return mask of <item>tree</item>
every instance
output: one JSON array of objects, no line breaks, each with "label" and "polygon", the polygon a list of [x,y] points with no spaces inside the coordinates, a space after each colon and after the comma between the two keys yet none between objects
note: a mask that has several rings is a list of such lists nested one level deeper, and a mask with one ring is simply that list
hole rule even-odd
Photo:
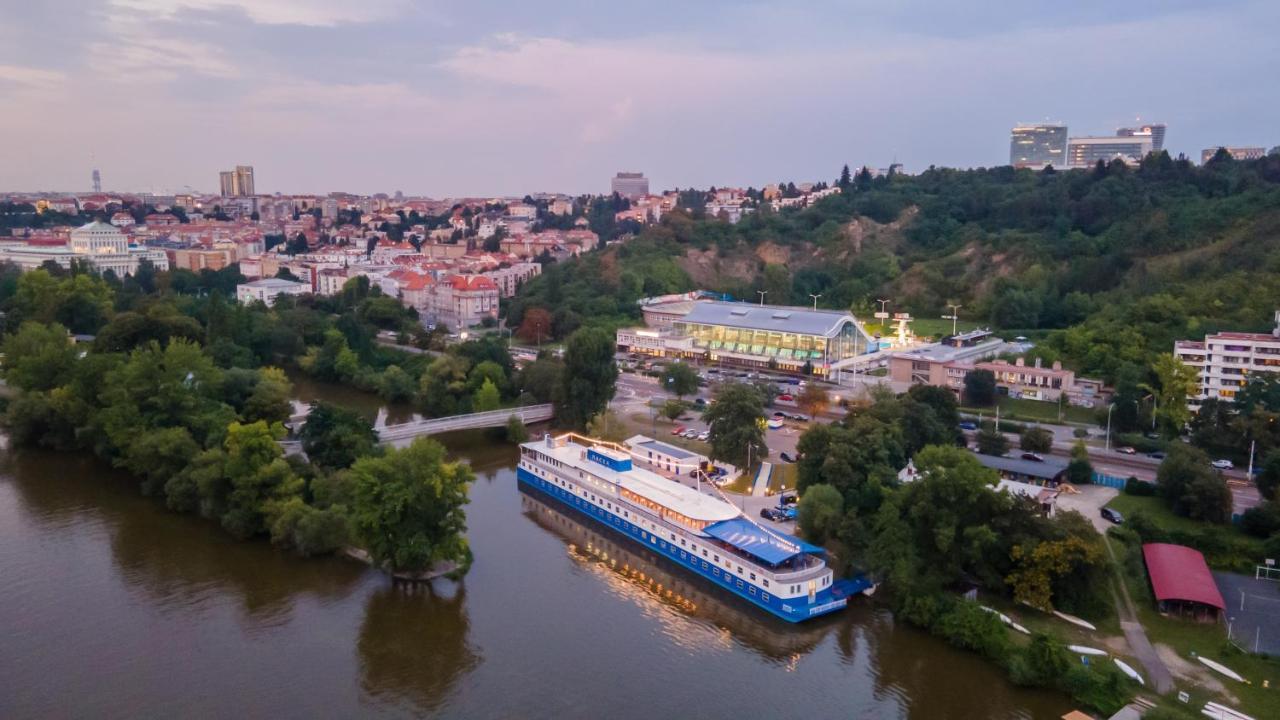
[{"label": "tree", "polygon": [[1157,471],[1157,483],[1161,495],[1177,514],[1197,519],[1221,523],[1230,519],[1232,506],[1232,498],[1230,490],[1221,476],[1210,467],[1207,455],[1201,450],[1179,443],[1173,443]]},{"label": "tree", "polygon": [[78,352],[66,328],[57,323],[47,324],[35,322],[24,322],[18,332],[5,338],[3,345],[3,376],[8,383],[17,388],[28,391],[47,391],[64,384],[69,380]]},{"label": "tree", "polygon": [[1158,355],[1151,368],[1158,381],[1159,410],[1155,414],[1165,437],[1175,437],[1180,434],[1190,417],[1190,411],[1187,406],[1187,398],[1196,394],[1199,378],[1195,368],[1185,364],[1173,354],[1167,353]]},{"label": "tree", "polygon": [[1020,449],[1030,452],[1039,453],[1047,453],[1052,451],[1053,433],[1045,428],[1033,426],[1029,426],[1024,429],[1020,437]]},{"label": "tree", "polygon": [[501,403],[500,396],[498,389],[491,379],[485,378],[482,385],[475,392],[472,403],[472,408],[474,412],[485,412],[499,409]]},{"label": "tree", "polygon": [[468,486],[475,478],[466,464],[445,461],[445,448],[430,438],[419,438],[406,448],[389,450],[384,456],[360,458],[351,468],[355,489],[352,517],[354,532],[369,550],[375,562],[394,571],[420,571],[448,563],[456,565],[463,572],[470,564],[471,552],[463,533],[466,528],[464,506],[468,501]]},{"label": "tree", "polygon": [[549,353],[543,353],[535,360],[524,367],[519,376],[519,384],[523,393],[527,393],[538,403],[552,402],[558,395],[564,374],[564,366],[561,361]]},{"label": "tree", "polygon": [[517,444],[527,442],[529,438],[529,434],[527,428],[517,415],[513,414],[508,419],[505,431],[506,437],[508,441]]},{"label": "tree", "polygon": [[996,401],[996,380],[994,374],[990,370],[978,369],[969,372],[964,379],[964,403],[971,407],[988,407],[994,405]]},{"label": "tree", "polygon": [[243,418],[248,422],[263,420],[269,424],[286,421],[291,417],[293,408],[292,403],[293,387],[283,370],[273,367],[266,367],[257,371],[257,379],[252,391],[246,400],[243,410]]},{"label": "tree", "polygon": [[524,341],[539,344],[545,339],[551,337],[552,326],[552,315],[544,308],[535,306],[526,309],[519,327],[515,334]]},{"label": "tree", "polygon": [[1047,612],[1053,611],[1053,585],[1061,577],[1083,572],[1082,566],[1102,565],[1103,557],[1102,549],[1096,541],[1090,542],[1080,537],[1071,536],[1061,540],[1040,542],[1029,546],[1018,545],[1012,549],[1012,559],[1018,567],[1007,577],[1007,582],[1013,589],[1015,600]]},{"label": "tree", "polygon": [[764,437],[764,405],[758,391],[753,387],[739,383],[727,383],[720,386],[715,398],[703,416],[709,427],[709,441],[712,446],[712,458],[729,462],[748,472],[750,461],[762,461],[768,453]]},{"label": "tree", "polygon": [[299,433],[303,450],[311,461],[324,468],[337,469],[349,467],[359,458],[375,453],[379,437],[369,421],[353,410],[322,402],[315,402],[311,406],[305,422]]},{"label": "tree", "polygon": [[235,421],[227,428],[225,474],[230,490],[226,497],[226,507],[221,517],[222,525],[233,535],[241,539],[251,537],[267,530],[268,516],[274,513],[280,504],[301,493],[303,483],[293,473],[277,441],[283,434],[283,427],[277,424],[273,429],[262,421],[243,425]]},{"label": "tree", "polygon": [[844,499],[840,491],[829,485],[819,484],[809,487],[803,494],[798,504],[797,511],[798,524],[804,536],[814,543],[821,544],[834,537],[844,516]]},{"label": "tree", "polygon": [[699,376],[696,371],[686,363],[680,362],[673,362],[666,367],[661,377],[662,387],[679,398],[697,393]]},{"label": "tree", "polygon": [[626,427],[612,410],[605,410],[591,418],[586,427],[586,434],[590,437],[613,442],[621,442],[627,438]]},{"label": "tree", "polygon": [[985,426],[976,433],[976,441],[979,452],[986,455],[1002,456],[1009,451],[1009,443],[1005,435],[993,427]]},{"label": "tree", "polygon": [[674,399],[670,399],[664,402],[660,413],[669,420],[674,421],[685,411],[685,406],[682,401]]},{"label": "tree", "polygon": [[377,390],[380,397],[390,402],[402,402],[410,400],[417,389],[415,379],[397,365],[390,365],[378,376]]},{"label": "tree", "polygon": [[1093,478],[1093,469],[1089,459],[1088,451],[1083,441],[1079,439],[1074,445],[1071,452],[1071,459],[1066,470],[1067,481],[1075,485],[1091,483]]},{"label": "tree", "polygon": [[564,354],[565,371],[560,387],[560,395],[557,410],[558,419],[570,427],[582,428],[590,418],[605,410],[614,393],[618,371],[614,359],[614,337],[601,327],[579,329],[569,337]]},{"label": "tree", "polygon": [[1266,498],[1272,500],[1277,500],[1277,491],[1280,487],[1280,449],[1276,449],[1269,452],[1263,459],[1260,472],[1257,478],[1256,483],[1260,493]]},{"label": "tree", "polygon": [[829,396],[825,389],[810,381],[796,399],[797,406],[807,415],[816,420],[819,415],[825,411],[829,404]]}]

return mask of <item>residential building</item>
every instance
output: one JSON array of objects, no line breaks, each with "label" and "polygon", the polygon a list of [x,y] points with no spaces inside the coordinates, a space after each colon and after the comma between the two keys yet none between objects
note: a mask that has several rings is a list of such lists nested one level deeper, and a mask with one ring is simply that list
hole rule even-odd
[{"label": "residential building", "polygon": [[1120,159],[1130,164],[1138,163],[1153,150],[1153,138],[1136,136],[1092,136],[1069,138],[1067,150],[1067,166],[1074,168],[1086,168],[1094,166],[1098,161],[1108,163],[1115,159]]},{"label": "residential building", "polygon": [[259,300],[269,306],[273,306],[280,295],[299,295],[310,293],[312,289],[309,283],[296,282],[279,278],[267,278],[237,285],[236,292],[237,301],[244,304]]},{"label": "residential building", "polygon": [[649,194],[649,181],[641,172],[618,172],[611,182],[611,191],[625,198],[635,199]]},{"label": "residential building", "polygon": [[248,197],[255,196],[254,171],[252,166],[236,166],[234,170],[219,172],[219,179],[220,193],[222,197]]},{"label": "residential building", "polygon": [[513,297],[520,286],[531,278],[541,274],[542,265],[535,262],[519,262],[506,267],[501,267],[479,273],[484,277],[491,279],[498,288],[500,297]]},{"label": "residential building", "polygon": [[1280,373],[1280,309],[1274,315],[1276,327],[1271,333],[1222,332],[1206,336],[1203,341],[1175,341],[1174,353],[1183,363],[1195,369],[1198,374],[1197,394],[1188,398],[1188,408],[1197,412],[1205,399],[1212,398],[1225,402],[1233,402],[1238,392],[1248,381],[1252,373]]},{"label": "residential building", "polygon": [[1036,124],[1024,123],[1016,126],[1011,130],[1010,153],[1010,163],[1013,167],[1040,169],[1047,165],[1062,166],[1066,163],[1067,137],[1067,126],[1059,123],[1048,123]]},{"label": "residential building", "polygon": [[457,329],[478,325],[487,317],[496,319],[499,306],[499,289],[492,279],[481,276],[453,275],[437,285],[427,314],[438,324],[442,324],[451,329]]},{"label": "residential building", "polygon": [[1156,123],[1152,124],[1145,124],[1132,127],[1126,127],[1117,129],[1116,134],[1119,137],[1149,137],[1152,141],[1152,151],[1157,152],[1162,151],[1167,127],[1164,123]]},{"label": "residential building", "polygon": [[1266,155],[1266,149],[1262,147],[1234,146],[1219,146],[1221,147],[1207,148],[1201,151],[1201,164],[1206,164],[1213,158],[1220,149],[1225,150],[1234,159],[1239,161],[1260,159]]}]

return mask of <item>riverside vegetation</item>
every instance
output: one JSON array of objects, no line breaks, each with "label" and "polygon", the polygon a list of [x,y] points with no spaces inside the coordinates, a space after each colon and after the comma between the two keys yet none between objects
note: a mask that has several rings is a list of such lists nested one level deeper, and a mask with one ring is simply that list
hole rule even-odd
[{"label": "riverside vegetation", "polygon": [[[88,452],[139,477],[141,492],[163,498],[168,509],[207,516],[238,538],[266,537],[303,555],[326,554],[352,543],[368,548],[375,562],[397,571],[418,571],[444,562],[464,571],[471,557],[463,534],[470,469],[445,460],[440,444],[424,438],[403,449],[381,449],[367,420],[342,409],[318,404],[299,434],[309,457],[285,456],[279,444],[292,411],[292,387],[281,366],[294,365],[317,378],[355,384],[395,400],[411,400],[425,413],[437,415],[552,400],[571,424],[600,412],[612,392],[612,356],[598,332],[585,331],[569,341],[565,362],[544,355],[517,374],[504,344],[488,337],[460,344],[435,357],[409,354],[375,342],[379,330],[418,335],[417,315],[361,280],[352,280],[338,297],[285,299],[274,307],[238,305],[225,299],[243,279],[236,270],[155,272],[147,267],[123,280],[76,265],[68,271],[54,266],[23,273],[0,267],[0,304],[4,309],[4,379],[16,394],[5,408],[4,423],[14,445]],[[91,342],[73,344],[71,332],[92,336]]]}]

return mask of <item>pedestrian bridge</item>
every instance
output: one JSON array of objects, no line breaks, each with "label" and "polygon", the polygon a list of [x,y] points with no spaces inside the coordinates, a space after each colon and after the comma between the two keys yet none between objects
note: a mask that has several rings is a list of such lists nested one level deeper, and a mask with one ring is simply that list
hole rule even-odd
[{"label": "pedestrian bridge", "polygon": [[[380,443],[400,447],[408,445],[414,438],[453,431],[505,426],[513,415],[526,424],[548,421],[554,416],[554,406],[548,403],[436,418],[424,418],[398,424],[382,425],[380,417],[375,429]],[[309,406],[302,406],[301,410],[291,417],[289,425],[296,431],[301,429],[310,410]],[[280,443],[288,454],[301,453],[301,444],[296,440],[287,440]]]}]

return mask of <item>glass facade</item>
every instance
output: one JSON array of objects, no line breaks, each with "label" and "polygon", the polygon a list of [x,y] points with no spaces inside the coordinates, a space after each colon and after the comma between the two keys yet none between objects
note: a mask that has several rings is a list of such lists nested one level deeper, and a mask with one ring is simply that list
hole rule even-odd
[{"label": "glass facade", "polygon": [[1060,166],[1065,163],[1067,147],[1067,129],[1065,125],[1048,124],[1017,126],[1011,130],[1010,164],[1016,167],[1025,167],[1039,169],[1049,164]]},{"label": "glass facade", "polygon": [[674,326],[677,333],[691,337],[694,349],[714,355],[728,353],[758,357],[763,365],[772,360],[781,365],[802,366],[806,361],[817,367],[853,357],[867,349],[852,321],[844,322],[833,337],[811,334],[761,330],[681,321],[677,321]]}]

